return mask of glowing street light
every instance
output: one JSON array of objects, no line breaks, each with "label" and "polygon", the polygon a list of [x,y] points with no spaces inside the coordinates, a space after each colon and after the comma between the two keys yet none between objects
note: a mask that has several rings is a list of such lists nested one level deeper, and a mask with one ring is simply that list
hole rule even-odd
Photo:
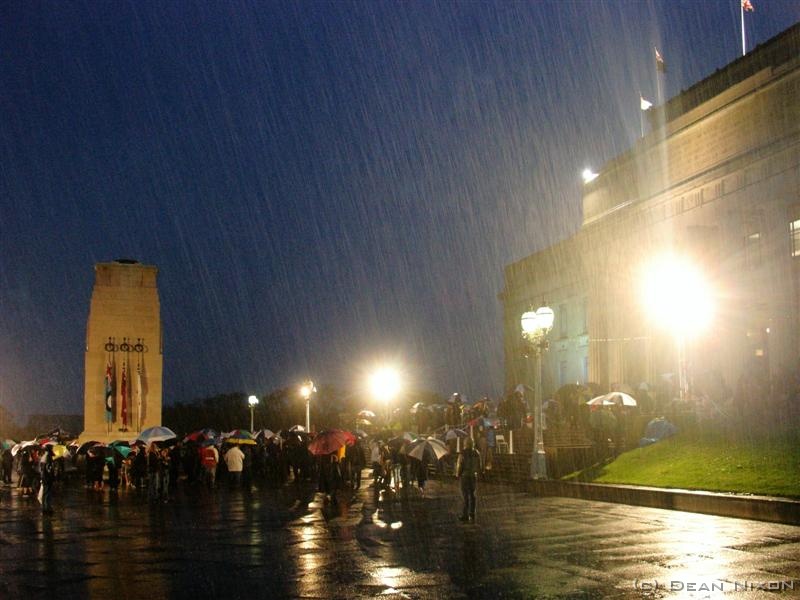
[{"label": "glowing street light", "polygon": [[686,258],[667,254],[654,259],[643,271],[642,284],[642,296],[645,309],[657,324],[675,336],[678,352],[679,395],[682,401],[688,398],[688,381],[685,352],[686,339],[697,335],[707,328],[713,319],[714,308],[713,293],[706,279],[698,268]]},{"label": "glowing street light", "polygon": [[258,405],[259,401],[258,397],[254,395],[249,395],[248,402],[250,409],[251,414],[250,431],[253,432],[254,426],[254,410],[256,405]]},{"label": "glowing street light", "polygon": [[390,403],[398,394],[401,388],[401,382],[399,374],[396,369],[389,367],[382,367],[371,374],[369,378],[369,389],[374,397],[386,405],[387,415],[387,422],[389,419],[389,411]]},{"label": "glowing street light", "polygon": [[554,320],[554,313],[552,309],[546,306],[542,306],[535,311],[528,311],[523,314],[520,321],[523,338],[528,342],[536,360],[536,376],[534,402],[535,448],[531,463],[531,477],[535,479],[547,478],[546,457],[543,440],[542,417],[542,382],[543,378],[541,354],[548,349],[547,335],[552,328]]},{"label": "glowing street light", "polygon": [[306,405],[306,415],[305,424],[306,432],[310,432],[310,399],[311,395],[317,391],[312,380],[307,380],[301,385],[300,390],[300,395],[304,398]]}]

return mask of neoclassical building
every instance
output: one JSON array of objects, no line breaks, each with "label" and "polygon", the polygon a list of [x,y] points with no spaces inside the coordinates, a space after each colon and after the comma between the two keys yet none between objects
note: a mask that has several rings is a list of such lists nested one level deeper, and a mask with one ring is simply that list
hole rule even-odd
[{"label": "neoclassical building", "polygon": [[707,327],[682,338],[691,385],[701,386],[712,378],[733,388],[741,376],[772,375],[796,366],[800,353],[800,311],[798,285],[800,262],[800,29],[799,23],[648,113],[650,132],[628,151],[605,165],[596,178],[584,186],[582,227],[576,235],[505,267],[505,285],[500,297],[504,305],[505,381],[507,389],[533,378],[521,350],[520,315],[546,302],[556,313],[548,352],[544,355],[543,393],[550,394],[562,384],[593,381],[605,386],[617,383],[655,382],[671,378],[678,372],[679,354],[675,336],[658,317],[648,313],[639,290],[650,258],[669,253],[687,258],[713,289],[714,317]]}]

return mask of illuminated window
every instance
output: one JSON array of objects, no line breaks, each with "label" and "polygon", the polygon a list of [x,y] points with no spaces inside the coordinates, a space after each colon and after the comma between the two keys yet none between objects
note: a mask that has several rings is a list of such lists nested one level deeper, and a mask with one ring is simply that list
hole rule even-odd
[{"label": "illuminated window", "polygon": [[800,219],[797,219],[790,222],[791,249],[792,257],[796,257],[800,256]]},{"label": "illuminated window", "polygon": [[761,263],[761,240],[759,232],[754,232],[745,237],[745,263],[748,269],[752,269],[758,267]]}]

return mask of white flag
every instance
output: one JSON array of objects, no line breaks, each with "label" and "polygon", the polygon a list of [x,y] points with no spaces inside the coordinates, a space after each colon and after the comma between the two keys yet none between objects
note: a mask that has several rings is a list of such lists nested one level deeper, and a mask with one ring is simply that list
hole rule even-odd
[{"label": "white flag", "polygon": [[642,111],[646,111],[652,107],[652,103],[641,96],[640,97],[640,107]]},{"label": "white flag", "polygon": [[137,366],[136,385],[137,425],[141,428],[142,402],[142,397],[143,393],[142,388],[142,367],[140,362]]}]

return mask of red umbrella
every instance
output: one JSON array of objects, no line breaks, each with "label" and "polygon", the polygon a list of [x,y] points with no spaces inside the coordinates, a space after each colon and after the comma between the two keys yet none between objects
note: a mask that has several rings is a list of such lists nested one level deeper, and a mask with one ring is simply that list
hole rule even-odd
[{"label": "red umbrella", "polygon": [[324,431],[317,435],[308,447],[309,452],[315,455],[326,455],[338,451],[339,448],[345,445],[353,445],[357,439],[352,433],[336,429]]}]

